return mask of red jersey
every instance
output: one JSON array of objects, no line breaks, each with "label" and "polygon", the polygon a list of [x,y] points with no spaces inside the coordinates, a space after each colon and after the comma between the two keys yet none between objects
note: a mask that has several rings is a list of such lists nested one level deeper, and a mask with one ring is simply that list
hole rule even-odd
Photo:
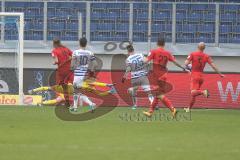
[{"label": "red jersey", "polygon": [[58,71],[62,72],[69,71],[70,71],[71,59],[72,55],[72,51],[66,47],[62,46],[63,47],[59,47],[52,50],[52,55],[53,57],[57,57],[58,61]]},{"label": "red jersey", "polygon": [[210,63],[208,64],[212,63],[212,60],[210,56],[202,52],[198,51],[197,52],[193,52],[189,55],[187,59],[191,62],[192,62],[192,73],[197,72],[198,72],[202,73],[205,67],[206,63]]},{"label": "red jersey", "polygon": [[163,49],[164,48],[158,48],[150,51],[150,55],[146,58],[150,61],[151,60],[153,60],[153,70],[154,72],[160,70],[167,70],[167,65],[168,61],[175,61],[175,57],[168,51]]}]

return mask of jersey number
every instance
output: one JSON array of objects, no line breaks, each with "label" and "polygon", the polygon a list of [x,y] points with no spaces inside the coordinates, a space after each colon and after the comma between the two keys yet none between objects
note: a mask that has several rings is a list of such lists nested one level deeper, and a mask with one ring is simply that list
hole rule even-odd
[{"label": "jersey number", "polygon": [[203,62],[201,57],[198,58],[199,67],[202,68]]},{"label": "jersey number", "polygon": [[132,60],[132,61],[135,66],[135,70],[141,70],[143,67],[143,61],[141,61],[141,57],[137,57],[136,59]]},{"label": "jersey number", "polygon": [[167,63],[168,58],[169,57],[160,55],[159,58],[159,64],[164,65]]},{"label": "jersey number", "polygon": [[80,55],[79,60],[80,65],[87,65],[88,63],[88,57],[86,56],[81,56]]}]

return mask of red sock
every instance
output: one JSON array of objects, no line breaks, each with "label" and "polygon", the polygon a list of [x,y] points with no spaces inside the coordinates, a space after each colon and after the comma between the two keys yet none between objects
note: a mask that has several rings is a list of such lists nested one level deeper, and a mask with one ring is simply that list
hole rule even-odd
[{"label": "red sock", "polygon": [[172,111],[174,110],[174,108],[170,100],[165,96],[163,96],[162,100],[161,98],[162,103]]},{"label": "red sock", "polygon": [[203,95],[203,91],[201,90],[193,90],[191,93],[191,95],[195,97],[196,96]]},{"label": "red sock", "polygon": [[159,98],[155,97],[151,105],[150,106],[149,112],[152,112],[150,113],[154,112],[154,110],[156,106],[158,103],[158,99]]},{"label": "red sock", "polygon": [[190,102],[189,108],[191,109],[194,104],[196,100],[196,96],[192,96]]}]

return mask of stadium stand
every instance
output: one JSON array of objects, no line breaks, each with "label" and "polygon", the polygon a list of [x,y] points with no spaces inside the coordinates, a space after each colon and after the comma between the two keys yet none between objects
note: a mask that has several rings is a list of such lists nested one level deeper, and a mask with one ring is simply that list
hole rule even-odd
[{"label": "stadium stand", "polygon": [[[43,38],[43,3],[33,2],[10,2],[6,1],[5,4],[5,11],[8,12],[24,12],[25,14],[25,39],[28,40],[42,40]],[[7,40],[11,40],[16,39],[17,33],[15,25],[11,25],[11,23],[7,23],[5,26],[5,39]]]},{"label": "stadium stand", "polygon": [[215,29],[214,30],[215,22],[215,12],[216,14],[215,5],[213,4],[190,4],[192,5],[186,4],[177,4],[176,23],[176,28],[177,32],[176,41],[179,42],[186,42],[184,43],[194,42],[205,41],[203,42],[213,43],[214,41]]},{"label": "stadium stand", "polygon": [[[189,2],[197,2],[193,0],[152,0],[152,7],[151,30],[151,40],[154,41],[162,34],[166,38],[167,42],[172,42],[172,31],[173,3],[170,2],[176,2],[176,34],[175,38],[177,43],[193,43],[201,41],[204,41],[208,43],[215,43],[216,3],[208,4],[203,2],[225,2],[223,3],[219,3],[219,43],[240,43],[240,31],[239,27],[240,19],[240,4],[231,4],[240,1],[236,0],[205,0],[198,4]],[[90,41],[120,41],[129,40],[129,21],[130,5],[129,1],[121,0],[123,3],[115,2],[90,2]],[[55,37],[59,37],[63,40],[70,41],[74,41],[78,39],[78,33],[79,27],[78,16],[81,12],[83,21],[81,27],[83,35],[86,35],[86,5],[87,1],[75,2],[58,2],[50,1],[46,3],[47,5],[47,40],[51,40]],[[30,2],[24,1],[20,2],[6,0],[6,1],[0,1],[1,3],[5,3],[5,12],[25,12],[25,40],[44,40],[44,2],[34,1]],[[136,42],[146,42],[148,39],[148,4],[146,0],[139,1],[132,1],[133,5],[133,26],[132,39]],[[5,40],[13,40],[17,38],[16,27],[10,24],[5,24]],[[161,2],[168,2],[166,3],[159,3]]]},{"label": "stadium stand", "polygon": [[51,41],[54,37],[58,37],[63,40],[73,41],[78,39],[78,14],[81,13],[83,17],[83,33],[85,33],[86,13],[86,4],[84,3],[76,3],[70,2],[72,3],[58,2],[49,2],[47,5],[48,12],[47,13],[47,19],[48,25],[47,30],[48,34],[47,39]]},{"label": "stadium stand", "polygon": [[92,41],[119,41],[128,40],[129,32],[129,3],[92,3],[91,6],[91,22],[90,26],[91,30],[91,36],[90,36]]}]

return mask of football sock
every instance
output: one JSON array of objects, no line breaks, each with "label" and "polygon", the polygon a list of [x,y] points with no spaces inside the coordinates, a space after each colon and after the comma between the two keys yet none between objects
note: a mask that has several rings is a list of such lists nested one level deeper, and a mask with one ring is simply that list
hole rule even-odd
[{"label": "football sock", "polygon": [[73,108],[77,108],[78,104],[78,99],[79,95],[76,93],[74,93],[73,97],[74,101]]},{"label": "football sock", "polygon": [[86,103],[90,106],[94,105],[93,104],[93,102],[85,95],[81,94],[80,97],[81,100]]},{"label": "football sock", "polygon": [[51,89],[51,87],[41,87],[33,89],[33,92],[36,92],[47,91]]},{"label": "football sock", "polygon": [[165,96],[164,96],[159,100],[161,100],[163,104],[167,107],[173,112],[174,110],[174,108],[170,100]]},{"label": "football sock", "polygon": [[91,85],[102,87],[106,87],[108,85],[106,83],[98,82],[93,82],[88,84]]},{"label": "football sock", "polygon": [[189,108],[191,109],[193,106],[196,100],[196,96],[192,96],[190,102]]},{"label": "football sock", "polygon": [[131,96],[132,100],[133,106],[136,106],[136,100],[137,102],[136,98],[136,94],[133,88],[129,88],[128,91]]},{"label": "football sock", "polygon": [[57,103],[57,99],[54,99],[52,100],[43,101],[42,103],[44,105],[55,105]]},{"label": "football sock", "polygon": [[152,112],[150,113],[154,112],[154,110],[158,103],[158,98],[156,96],[153,100],[152,105],[151,103],[149,112]]},{"label": "football sock", "polygon": [[192,90],[191,93],[191,98],[189,106],[190,110],[191,109],[195,103],[196,99],[197,96],[202,95],[203,95],[203,91],[201,90]]},{"label": "football sock", "polygon": [[154,99],[153,95],[150,93],[148,94],[148,98],[149,100],[151,105],[153,103]]}]

